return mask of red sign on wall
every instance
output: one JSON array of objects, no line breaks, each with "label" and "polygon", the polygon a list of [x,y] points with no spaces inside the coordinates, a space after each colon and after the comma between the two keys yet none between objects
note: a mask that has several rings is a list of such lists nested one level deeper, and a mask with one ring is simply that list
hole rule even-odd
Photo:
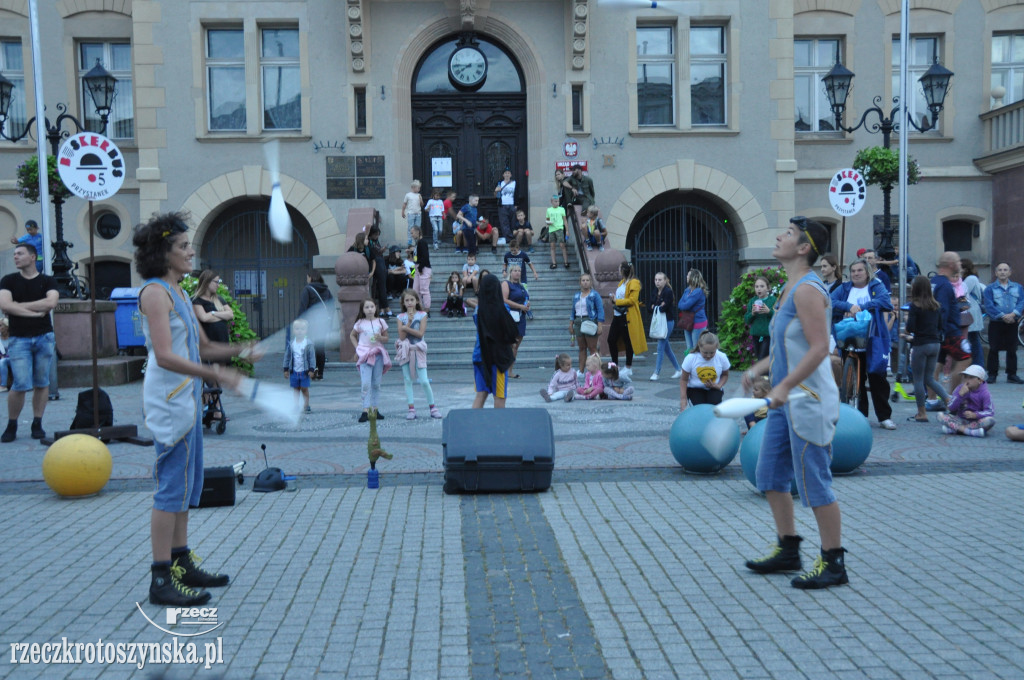
[{"label": "red sign on wall", "polygon": [[555,166],[555,171],[560,170],[567,175],[571,173],[572,169],[575,165],[579,165],[585,173],[588,171],[588,163],[586,160],[578,161],[574,160],[572,161],[556,161]]}]

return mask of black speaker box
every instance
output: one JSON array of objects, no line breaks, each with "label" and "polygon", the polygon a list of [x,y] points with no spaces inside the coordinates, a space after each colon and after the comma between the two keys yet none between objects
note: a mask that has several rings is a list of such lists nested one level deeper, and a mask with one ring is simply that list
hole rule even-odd
[{"label": "black speaker box", "polygon": [[550,487],[555,455],[552,421],[547,410],[540,408],[520,409],[459,409],[450,411],[443,421],[442,440],[445,475],[444,491],[449,494],[464,493],[543,491]]},{"label": "black speaker box", "polygon": [[204,482],[198,508],[213,507],[234,506],[236,499],[236,487],[238,477],[231,466],[224,467],[204,468]]}]

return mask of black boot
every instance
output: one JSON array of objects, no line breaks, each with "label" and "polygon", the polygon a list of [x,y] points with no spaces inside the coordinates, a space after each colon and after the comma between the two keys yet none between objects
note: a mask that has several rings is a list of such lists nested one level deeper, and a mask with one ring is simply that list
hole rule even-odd
[{"label": "black boot", "polygon": [[189,607],[203,604],[210,600],[211,596],[209,592],[195,590],[183,584],[179,579],[184,571],[182,567],[164,565],[160,566],[154,565],[152,569],[152,577],[149,595],[150,604]]},{"label": "black boot", "polygon": [[802,537],[796,535],[778,537],[778,543],[774,545],[768,555],[761,558],[746,561],[746,567],[756,572],[764,574],[787,571],[799,571],[802,566],[799,547]]},{"label": "black boot", "polygon": [[845,566],[844,554],[846,550],[842,547],[830,550],[822,550],[820,557],[816,559],[814,566],[811,570],[795,578],[791,582],[793,587],[801,589],[820,589],[849,583]]},{"label": "black boot", "polygon": [[194,588],[222,587],[229,584],[229,575],[207,572],[196,565],[203,560],[190,551],[173,558],[173,566],[184,569],[179,579],[184,585]]}]

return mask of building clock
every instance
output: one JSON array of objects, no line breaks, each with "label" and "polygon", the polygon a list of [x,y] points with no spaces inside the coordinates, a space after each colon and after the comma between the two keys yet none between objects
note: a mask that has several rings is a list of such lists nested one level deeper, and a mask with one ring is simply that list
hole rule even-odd
[{"label": "building clock", "polygon": [[480,49],[473,45],[468,44],[456,47],[449,58],[448,65],[448,73],[450,81],[457,87],[464,89],[475,89],[481,86],[486,78],[488,65],[486,57]]}]

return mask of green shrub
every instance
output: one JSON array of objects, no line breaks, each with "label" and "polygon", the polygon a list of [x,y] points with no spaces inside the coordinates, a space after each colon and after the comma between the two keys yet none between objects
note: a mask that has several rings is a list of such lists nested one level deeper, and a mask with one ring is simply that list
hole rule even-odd
[{"label": "green shrub", "polygon": [[764,276],[769,282],[771,295],[778,297],[786,282],[786,272],[780,267],[765,267],[748,272],[741,277],[739,283],[732,291],[728,300],[723,303],[718,328],[721,349],[729,358],[733,371],[744,370],[755,362],[753,343],[748,327],[744,319],[748,303],[755,297],[754,284],[757,277]]},{"label": "green shrub", "polygon": [[[245,314],[231,295],[227,286],[221,283],[218,289],[218,295],[232,308],[234,315],[234,319],[229,325],[229,338],[232,343],[241,343],[259,339],[257,335],[250,327]],[[188,275],[181,282],[182,288],[191,298],[195,293],[199,278]],[[251,376],[254,368],[252,362],[235,357],[230,361],[233,366]]]},{"label": "green shrub", "polygon": [[[899,154],[897,150],[878,146],[874,146],[859,150],[856,155],[853,164],[854,169],[861,173],[866,184],[892,188],[899,184]],[[918,183],[920,179],[920,170],[917,161],[912,157],[908,157],[907,170],[908,186]]]}]

